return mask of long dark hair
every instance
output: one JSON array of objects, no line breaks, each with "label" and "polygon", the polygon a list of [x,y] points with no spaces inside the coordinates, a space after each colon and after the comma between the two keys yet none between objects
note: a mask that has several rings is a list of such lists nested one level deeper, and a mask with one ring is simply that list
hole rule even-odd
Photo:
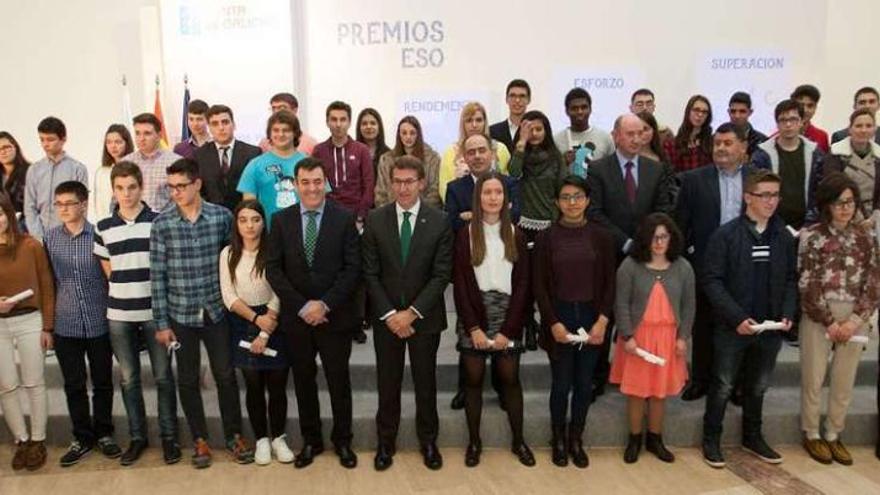
[{"label": "long dark hair", "polygon": [[510,201],[510,194],[503,175],[496,171],[489,171],[480,175],[474,187],[472,218],[470,223],[471,245],[471,266],[480,266],[485,258],[487,248],[483,226],[483,212],[481,202],[481,195],[483,186],[487,181],[496,180],[502,185],[504,196],[503,204],[500,213],[500,235],[504,246],[505,258],[512,263],[516,261],[518,257],[517,246],[511,218],[509,205]]},{"label": "long dark hair", "polygon": [[[6,139],[11,143],[15,150],[15,157],[13,161],[13,170],[9,177],[7,177],[4,188],[8,194],[11,201],[16,202],[23,202],[24,187],[26,174],[27,170],[31,163],[24,157],[19,144],[15,138],[8,132],[4,131],[0,131],[0,139]],[[5,169],[0,165],[0,176],[5,175]]]},{"label": "long dark hair", "polygon": [[653,133],[651,141],[649,145],[650,150],[657,155],[661,163],[669,163],[669,160],[661,143],[659,133],[659,126],[655,117],[650,112],[642,111],[637,114],[638,117],[650,127],[652,128]]},{"label": "long dark hair", "polygon": [[693,107],[697,102],[702,102],[706,104],[708,108],[708,112],[705,120],[697,135],[699,146],[706,155],[711,156],[713,144],[711,123],[713,116],[711,103],[705,96],[697,94],[691,97],[687,103],[684,112],[683,120],[674,139],[675,149],[679,155],[684,155],[688,154],[691,133],[694,128],[690,121],[690,114]]},{"label": "long dark hair", "polygon": [[375,156],[380,156],[384,153],[390,150],[386,143],[385,137],[384,124],[381,116],[377,110],[368,107],[363,109],[359,114],[357,118],[356,129],[356,140],[364,144],[368,144],[361,131],[361,122],[365,116],[371,116],[375,118],[378,124],[378,133],[376,139],[376,143]]},{"label": "long dark hair", "polygon": [[5,249],[0,248],[0,254],[4,254],[4,252],[10,252],[14,260],[15,254],[15,248],[17,241],[19,241],[23,234],[19,231],[19,225],[13,205],[10,199],[6,193],[0,190],[0,210],[6,218],[7,222],[6,239],[6,244]]},{"label": "long dark hair", "polygon": [[[545,134],[543,141],[539,145],[534,146],[530,143],[526,142],[525,153],[527,154],[536,148],[543,151],[554,152],[561,157],[553,139],[552,129],[549,120],[544,113],[536,110],[526,112],[521,119],[531,121],[538,120],[542,122],[544,128]],[[514,144],[519,141],[523,126],[520,125],[513,139]]]},{"label": "long dark hair", "polygon": [[651,247],[657,227],[662,226],[666,229],[670,237],[666,254],[667,261],[673,262],[681,255],[683,248],[683,237],[680,231],[671,217],[664,213],[653,213],[646,216],[638,228],[633,241],[633,246],[630,255],[633,259],[641,263],[647,263],[651,261],[652,257]]},{"label": "long dark hair", "polygon": [[421,125],[417,118],[411,115],[407,115],[400,120],[397,127],[395,145],[392,151],[392,156],[397,157],[405,155],[405,149],[400,137],[400,128],[405,123],[412,125],[417,130],[417,137],[415,145],[413,147],[413,155],[423,161],[425,158],[425,147],[424,138]]},{"label": "long dark hair", "polygon": [[129,131],[123,124],[111,124],[106,131],[104,136],[105,138],[102,148],[102,166],[111,166],[115,164],[115,160],[110,154],[107,149],[106,142],[106,137],[111,133],[118,133],[125,143],[125,150],[122,156],[125,156],[134,151],[133,141]]},{"label": "long dark hair", "polygon": [[233,217],[234,225],[230,241],[230,249],[228,261],[228,266],[230,273],[231,281],[235,284],[235,272],[238,264],[241,258],[244,247],[244,241],[238,229],[238,216],[241,211],[245,209],[249,209],[257,212],[263,220],[264,229],[261,232],[253,270],[253,274],[258,278],[264,274],[266,265],[265,252],[265,243],[267,235],[264,209],[256,199],[247,199],[241,201],[235,209]]}]

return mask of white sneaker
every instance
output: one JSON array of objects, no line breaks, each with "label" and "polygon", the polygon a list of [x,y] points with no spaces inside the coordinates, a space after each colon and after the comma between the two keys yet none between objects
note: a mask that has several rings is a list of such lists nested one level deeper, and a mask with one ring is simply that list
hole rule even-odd
[{"label": "white sneaker", "polygon": [[270,464],[272,456],[271,454],[272,450],[269,439],[265,437],[257,439],[254,456],[254,462],[258,465],[266,465]]},{"label": "white sneaker", "polygon": [[275,438],[271,443],[271,449],[277,460],[282,463],[291,463],[294,459],[294,455],[286,442],[286,435],[282,435]]}]

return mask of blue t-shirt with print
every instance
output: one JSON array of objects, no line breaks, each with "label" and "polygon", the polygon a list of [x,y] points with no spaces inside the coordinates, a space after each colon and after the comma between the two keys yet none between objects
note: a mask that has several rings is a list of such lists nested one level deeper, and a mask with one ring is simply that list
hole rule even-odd
[{"label": "blue t-shirt with print", "polygon": [[297,152],[287,158],[283,158],[270,151],[253,159],[248,163],[241,176],[237,189],[241,194],[253,194],[263,207],[266,217],[267,228],[271,223],[271,219],[274,213],[298,202],[298,197],[295,191],[295,172],[297,163],[308,156],[301,152]]}]

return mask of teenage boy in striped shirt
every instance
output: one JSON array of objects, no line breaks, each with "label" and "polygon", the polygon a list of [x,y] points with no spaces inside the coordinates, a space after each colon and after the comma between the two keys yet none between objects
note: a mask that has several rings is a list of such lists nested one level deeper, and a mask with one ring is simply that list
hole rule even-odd
[{"label": "teenage boy in striped shirt", "polygon": [[111,216],[98,222],[95,235],[94,250],[109,281],[109,296],[107,308],[111,346],[120,366],[122,395],[128,419],[130,442],[120,461],[123,466],[134,465],[148,445],[146,415],[141,383],[140,350],[144,345],[148,352],[157,391],[159,425],[165,464],[177,463],[181,457],[178,434],[176,391],[168,352],[155,338],[157,329],[151,309],[150,270],[150,237],[153,221],[159,214],[150,209],[142,199],[143,177],[140,168],[133,162],[122,161],[114,166],[111,172],[111,185],[117,205]]}]

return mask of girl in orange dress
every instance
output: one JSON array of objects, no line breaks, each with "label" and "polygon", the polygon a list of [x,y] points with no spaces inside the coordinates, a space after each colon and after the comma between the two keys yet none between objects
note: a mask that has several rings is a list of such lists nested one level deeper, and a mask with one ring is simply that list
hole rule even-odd
[{"label": "girl in orange dress", "polygon": [[[681,234],[670,217],[660,212],[647,216],[635,236],[632,253],[621,265],[617,273],[615,310],[618,338],[613,360],[610,381],[620,385],[621,392],[628,396],[629,441],[624,454],[624,461],[631,464],[638,459],[643,439],[643,421],[646,403],[648,407],[648,430],[645,441],[647,450],[666,462],[674,462],[674,455],[663,445],[662,432],[666,396],[679,394],[687,381],[686,352],[695,313],[695,277],[690,264],[680,256],[683,244]],[[662,359],[662,364],[653,363],[638,354],[643,350]]]}]

